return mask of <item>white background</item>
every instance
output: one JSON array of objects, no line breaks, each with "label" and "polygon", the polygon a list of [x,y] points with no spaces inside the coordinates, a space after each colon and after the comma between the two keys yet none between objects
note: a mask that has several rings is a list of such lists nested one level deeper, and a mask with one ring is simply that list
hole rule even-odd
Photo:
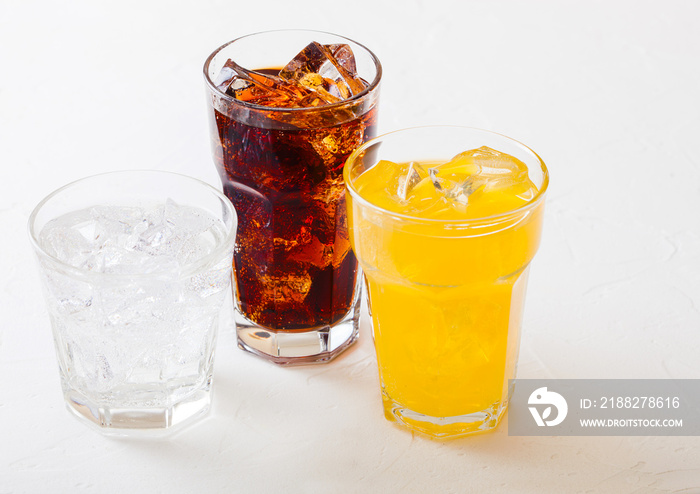
[{"label": "white background", "polygon": [[212,49],[240,35],[276,28],[310,28],[343,34],[372,48],[384,64],[379,132],[421,124],[460,124],[497,131],[526,143],[541,155],[552,172],[542,247],[533,264],[524,321],[519,376],[523,378],[700,378],[700,2],[650,1],[337,1],[228,0],[83,2],[0,0],[0,462],[0,492],[608,492],[651,493],[700,492],[700,437],[508,437],[506,422],[490,434],[440,444],[398,429],[383,419],[371,338],[364,318],[359,345],[329,365],[281,369],[237,350],[232,327],[221,332],[215,371],[215,404],[207,419],[166,441],[130,441],[103,437],[72,418],[63,406],[51,334],[26,231],[27,214],[44,195],[73,179],[108,170],[146,168],[177,171],[219,185],[210,154],[201,66]]}]

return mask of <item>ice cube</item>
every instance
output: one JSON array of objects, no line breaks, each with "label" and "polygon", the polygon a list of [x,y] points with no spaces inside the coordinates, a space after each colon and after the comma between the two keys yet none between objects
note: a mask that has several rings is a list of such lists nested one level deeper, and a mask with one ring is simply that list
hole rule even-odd
[{"label": "ice cube", "polygon": [[147,229],[138,235],[138,239],[134,250],[139,250],[154,255],[159,255],[161,249],[173,235],[173,229],[167,224],[160,223],[158,224],[150,225]]},{"label": "ice cube", "polygon": [[313,104],[319,97],[302,86],[291,84],[277,76],[256,71],[247,70],[228,60],[224,65],[217,78],[217,87],[229,95],[239,100],[263,106],[289,108],[294,107],[317,106],[323,102],[319,101]]},{"label": "ice cube", "polygon": [[78,314],[90,311],[93,304],[93,287],[88,283],[63,272],[55,270],[56,267],[53,262],[43,258],[40,262],[42,266],[45,285],[50,295],[49,299],[49,310],[60,315],[70,314],[78,319],[82,318]]},{"label": "ice cube", "polygon": [[486,192],[492,191],[514,186],[521,183],[529,182],[527,166],[518,159],[485,146],[463,152],[457,155],[448,162],[429,169],[429,173],[436,190],[440,191],[446,198],[464,205],[468,204],[469,198],[473,193],[482,188]]},{"label": "ice cube", "polygon": [[211,252],[213,246],[209,239],[209,235],[202,233],[184,239],[181,244],[175,255],[178,262],[183,265],[196,261],[204,257]]},{"label": "ice cube", "polygon": [[204,213],[204,211],[186,206],[182,206],[178,204],[170,198],[167,198],[163,212],[163,223],[173,229],[174,233],[189,236],[199,234],[208,231],[214,224],[214,218]]},{"label": "ice cube", "polygon": [[214,80],[214,85],[220,90],[226,94],[234,80],[238,75],[236,69],[235,71],[233,63],[229,58],[226,62]]},{"label": "ice cube", "polygon": [[523,162],[514,157],[504,153],[497,151],[486,146],[480,148],[462,153],[453,158],[453,161],[461,159],[467,159],[471,158],[475,164],[479,165],[480,169],[479,174],[484,177],[494,178],[506,175],[512,176],[514,180],[519,181],[526,177],[528,172],[527,167]]},{"label": "ice cube", "polygon": [[331,63],[335,62],[335,68],[343,78],[343,82],[348,86],[354,96],[365,90],[367,86],[365,82],[358,76],[354,54],[348,44],[332,44],[330,45],[322,45],[332,54],[329,59]]},{"label": "ice cube", "polygon": [[61,230],[51,228],[42,232],[42,247],[50,254],[62,261],[70,265],[77,267],[81,265],[93,247],[79,232],[71,229]]},{"label": "ice cube", "polygon": [[311,288],[311,278],[307,271],[303,270],[293,273],[287,273],[279,275],[263,275],[261,278],[263,285],[267,288],[263,296],[275,305],[284,305],[293,302],[303,302]]},{"label": "ice cube", "polygon": [[[128,238],[124,247],[128,250],[140,251],[151,256],[167,256],[176,260],[182,264],[193,261],[209,253],[218,240],[214,236],[215,221],[203,212],[186,206],[181,206],[169,198],[163,206],[147,211],[143,214],[147,218],[134,228],[134,233]],[[165,259],[153,262],[162,266],[167,266]],[[127,264],[134,264],[123,260]]]},{"label": "ice cube", "polygon": [[[480,171],[480,166],[466,152],[458,155],[448,162],[429,168],[428,172],[431,180],[436,189],[446,195],[450,195],[449,191],[455,192],[459,189],[465,189],[465,191],[472,188],[474,184],[474,176],[478,175]],[[469,179],[469,186],[466,184]]]},{"label": "ice cube", "polygon": [[75,225],[73,228],[75,230],[83,236],[90,244],[94,244],[99,238],[102,232],[98,224],[95,220],[90,220],[83,223]]},{"label": "ice cube", "polygon": [[441,177],[438,177],[438,170],[435,168],[431,168],[427,171],[429,171],[429,175],[430,179],[434,186],[436,190],[441,191],[444,189],[445,180]]},{"label": "ice cube", "polygon": [[327,244],[323,243],[314,235],[308,243],[298,245],[290,249],[286,258],[306,265],[310,264],[318,268],[323,269],[327,267],[332,261],[334,252],[332,244]]},{"label": "ice cube", "polygon": [[467,178],[463,181],[455,183],[451,188],[445,190],[445,196],[449,199],[451,199],[463,205],[467,205],[469,201],[469,197],[483,185],[483,182],[478,179],[478,176],[472,175]]},{"label": "ice cube", "polygon": [[336,208],[335,222],[336,226],[335,237],[333,244],[333,256],[332,260],[333,268],[338,269],[345,258],[350,251],[350,242],[348,228],[346,202],[345,195],[341,195]]},{"label": "ice cube", "polygon": [[371,183],[365,183],[362,189],[362,193],[372,197],[372,203],[384,209],[412,214],[417,213],[432,206],[435,201],[441,197],[434,187],[426,167],[415,162],[401,163],[396,163],[386,160],[381,160],[365,173],[371,173],[372,179]]},{"label": "ice cube", "polygon": [[329,45],[324,45],[329,51],[340,67],[349,73],[358,83],[356,87],[359,93],[365,88],[365,84],[357,75],[357,71],[354,53],[348,44],[331,44]]},{"label": "ice cube", "polygon": [[[314,130],[314,136],[310,139],[310,143],[318,156],[324,163],[335,162],[337,167],[341,168],[349,154],[362,144],[367,139],[364,124],[359,121],[357,125],[334,125],[332,120],[327,120],[335,114],[340,115],[344,114],[345,110],[339,109],[333,112],[317,112],[326,115],[326,123],[319,128]],[[323,120],[317,118],[316,123],[323,124]]]},{"label": "ice cube", "polygon": [[220,262],[209,270],[192,276],[189,281],[188,288],[200,297],[205,298],[221,292],[230,286],[231,278],[231,257],[226,257],[223,262]]},{"label": "ice cube", "polygon": [[451,204],[455,202],[460,205],[464,205],[468,204],[469,196],[479,188],[481,184],[478,179],[478,175],[471,175],[462,172],[465,170],[459,169],[453,173],[447,172],[440,167],[434,167],[429,169],[429,174],[430,180],[435,190],[441,194]]},{"label": "ice cube", "polygon": [[97,222],[102,234],[108,237],[115,237],[121,234],[129,234],[135,226],[139,224],[143,219],[143,209],[139,207],[111,206],[96,206],[89,209],[94,220]]},{"label": "ice cube", "polygon": [[82,267],[89,258],[92,252],[101,248],[106,240],[104,229],[95,218],[92,210],[87,209],[68,213],[47,223],[40,233],[40,242],[42,246],[48,253],[66,263],[75,267]]},{"label": "ice cube", "polygon": [[528,180],[528,173],[527,166],[521,161],[514,157],[485,146],[464,152],[457,155],[449,162],[438,168],[442,174],[466,174],[477,176],[474,180],[485,186],[487,191],[511,186]]},{"label": "ice cube", "polygon": [[422,180],[428,176],[428,174],[424,168],[419,164],[415,162],[410,162],[404,174],[400,175],[398,179],[398,183],[397,194],[400,199],[405,200],[411,192]]},{"label": "ice cube", "polygon": [[363,91],[366,87],[363,81],[357,76],[354,55],[350,47],[345,44],[339,44],[323,45],[317,42],[313,42],[308,45],[291,61],[280,71],[279,77],[296,83],[315,92],[327,103],[333,103],[347,99]]}]

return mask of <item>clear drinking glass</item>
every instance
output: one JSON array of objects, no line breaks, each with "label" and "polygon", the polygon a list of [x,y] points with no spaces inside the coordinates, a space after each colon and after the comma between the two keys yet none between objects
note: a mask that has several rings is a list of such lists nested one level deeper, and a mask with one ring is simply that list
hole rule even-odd
[{"label": "clear drinking glass", "polygon": [[[342,168],[349,154],[361,144],[375,135],[381,66],[374,54],[358,43],[334,34],[312,31],[285,30],[259,33],[239,38],[219,48],[210,55],[204,66],[214,160],[222,181],[224,192],[233,203],[240,215],[234,262],[236,289],[235,311],[239,347],[279,364],[326,362],[354,343],[358,335],[360,278],[357,274],[357,262],[350,248],[347,227]],[[357,87],[334,103],[305,107],[289,107],[286,95],[306,91],[274,77],[306,47],[295,68],[308,81],[321,81],[317,89],[346,68],[354,69]],[[321,57],[322,48],[306,46],[313,42],[328,47],[344,65],[339,69]],[[317,105],[319,92],[312,91],[303,104]],[[332,98],[332,87],[322,95]],[[354,54],[354,60],[348,57],[348,47]],[[234,72],[239,77],[231,82]]]},{"label": "clear drinking glass", "polygon": [[[481,130],[459,127],[427,127],[402,130],[381,136],[361,146],[349,157],[345,170],[351,242],[366,278],[366,295],[371,316],[385,415],[389,420],[434,437],[454,437],[495,428],[506,409],[511,391],[508,382],[515,377],[521,324],[529,265],[538,249],[548,177],[547,169],[541,159],[529,148],[507,137]],[[487,156],[493,149],[520,160],[520,174],[525,165],[532,189],[516,208],[507,207],[496,214],[458,217],[465,204],[475,204],[480,192],[493,187],[474,180],[459,182],[475,170],[485,173],[490,164],[475,165],[475,158],[464,158],[440,169],[439,164],[449,162],[457,154],[484,146],[492,149],[476,152]],[[413,195],[426,192],[425,208],[419,201],[411,214],[401,213]],[[382,175],[377,170],[393,170],[382,159],[401,164],[410,173],[399,176],[390,171]],[[376,166],[374,183],[366,181],[358,190],[358,181],[364,172]],[[494,181],[515,162],[505,159],[506,166],[494,162]]]},{"label": "clear drinking glass", "polygon": [[231,302],[231,263],[237,219],[232,204],[223,194],[199,180],[171,173],[152,171],[133,171],[102,174],[79,180],[56,190],[37,205],[29,219],[29,233],[38,261],[54,337],[65,403],[75,415],[106,433],[126,434],[138,431],[170,431],[204,414],[210,406],[214,347],[223,308]]}]

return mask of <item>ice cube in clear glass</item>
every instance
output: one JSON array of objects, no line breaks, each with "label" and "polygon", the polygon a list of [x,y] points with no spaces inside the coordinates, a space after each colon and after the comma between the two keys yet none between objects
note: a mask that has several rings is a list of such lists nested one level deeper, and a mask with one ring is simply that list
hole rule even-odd
[{"label": "ice cube in clear glass", "polygon": [[280,77],[287,80],[292,81],[315,92],[327,103],[333,103],[347,99],[359,93],[365,89],[365,84],[357,75],[354,56],[350,47],[345,44],[337,44],[323,45],[317,42],[313,42],[308,45],[291,61],[280,71]]}]

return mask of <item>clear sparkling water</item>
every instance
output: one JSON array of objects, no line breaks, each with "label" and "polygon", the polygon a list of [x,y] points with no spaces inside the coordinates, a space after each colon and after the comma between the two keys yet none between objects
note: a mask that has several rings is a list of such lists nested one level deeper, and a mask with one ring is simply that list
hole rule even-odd
[{"label": "clear sparkling water", "polygon": [[115,407],[166,407],[205,385],[211,374],[212,352],[222,306],[230,293],[232,251],[226,250],[212,257],[226,237],[226,229],[222,222],[204,210],[181,205],[169,200],[164,204],[152,208],[97,206],[66,214],[47,223],[38,236],[39,244],[51,257],[40,257],[43,270],[64,388],[78,391],[92,402]]}]

